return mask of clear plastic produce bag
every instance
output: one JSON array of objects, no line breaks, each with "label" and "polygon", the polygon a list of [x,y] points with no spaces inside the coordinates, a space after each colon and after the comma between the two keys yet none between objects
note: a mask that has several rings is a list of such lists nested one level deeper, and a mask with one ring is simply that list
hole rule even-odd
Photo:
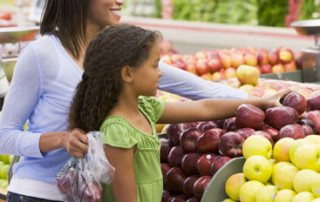
[{"label": "clear plastic produce bag", "polygon": [[103,193],[102,188],[100,183],[110,184],[113,178],[115,170],[112,166],[108,161],[104,153],[102,137],[102,133],[98,132],[90,132],[87,134],[89,141],[88,148],[88,152],[84,158],[80,159],[75,157],[71,157],[70,159],[59,172],[56,177],[57,185],[60,192],[63,196],[64,201],[73,202],[80,202],[78,201],[87,202],[96,202],[101,201]]}]

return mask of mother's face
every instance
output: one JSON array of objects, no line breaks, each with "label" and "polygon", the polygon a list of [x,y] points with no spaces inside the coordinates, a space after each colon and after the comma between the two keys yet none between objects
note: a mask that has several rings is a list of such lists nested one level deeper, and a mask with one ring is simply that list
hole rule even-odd
[{"label": "mother's face", "polygon": [[121,6],[124,4],[124,0],[91,0],[91,4],[88,13],[88,22],[91,23],[95,24],[101,27],[117,24],[120,21],[121,17],[121,13],[120,15],[121,10]]}]

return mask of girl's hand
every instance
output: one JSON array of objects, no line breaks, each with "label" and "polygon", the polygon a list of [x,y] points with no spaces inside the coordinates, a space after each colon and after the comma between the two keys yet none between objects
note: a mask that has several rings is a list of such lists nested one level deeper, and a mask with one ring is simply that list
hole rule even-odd
[{"label": "girl's hand", "polygon": [[283,98],[288,94],[293,91],[289,89],[284,89],[279,91],[275,94],[269,97],[264,98],[262,99],[263,101],[263,108],[265,109],[278,106],[282,106],[281,102],[280,102],[282,98]]},{"label": "girl's hand", "polygon": [[83,158],[86,153],[87,153],[88,149],[88,138],[85,133],[85,132],[79,129],[73,129],[72,131],[68,131],[64,137],[64,145],[70,155],[74,156],[78,158]]}]

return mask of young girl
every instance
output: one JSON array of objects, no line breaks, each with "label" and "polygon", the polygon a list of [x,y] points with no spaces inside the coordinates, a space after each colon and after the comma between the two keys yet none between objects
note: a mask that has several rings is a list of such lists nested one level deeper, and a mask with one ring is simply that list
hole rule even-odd
[{"label": "young girl", "polygon": [[251,104],[263,109],[279,105],[279,99],[289,91],[283,91],[269,98],[244,100],[232,99],[208,99],[179,103],[165,103],[153,97],[156,93],[159,81],[162,74],[158,66],[160,55],[159,43],[162,35],[156,31],[151,31],[127,24],[118,24],[102,30],[89,44],[85,57],[83,79],[79,84],[71,106],[69,117],[69,129],[80,128],[86,132],[99,130],[104,134],[105,154],[116,170],[114,179],[110,185],[104,185],[104,201],[141,201],[145,202],[154,201],[161,201],[163,184],[160,166],[160,144],[155,128],[155,123],[173,123],[222,119],[234,116],[237,108],[240,104],[246,103]]}]

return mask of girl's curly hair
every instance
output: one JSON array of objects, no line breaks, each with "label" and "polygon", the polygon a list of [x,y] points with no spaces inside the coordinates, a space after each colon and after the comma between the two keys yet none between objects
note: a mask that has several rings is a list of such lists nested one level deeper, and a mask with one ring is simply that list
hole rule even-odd
[{"label": "girl's curly hair", "polygon": [[125,24],[118,24],[106,28],[100,31],[94,39],[90,43],[87,48],[84,63],[85,76],[80,82],[77,87],[71,106],[68,119],[69,124],[68,129],[80,128],[86,132],[98,130],[110,111],[116,103],[120,92],[122,88],[121,81],[121,68],[125,66],[129,66],[137,68],[146,60],[153,45],[157,40],[161,38],[161,34],[157,31],[151,31],[133,25]]}]

